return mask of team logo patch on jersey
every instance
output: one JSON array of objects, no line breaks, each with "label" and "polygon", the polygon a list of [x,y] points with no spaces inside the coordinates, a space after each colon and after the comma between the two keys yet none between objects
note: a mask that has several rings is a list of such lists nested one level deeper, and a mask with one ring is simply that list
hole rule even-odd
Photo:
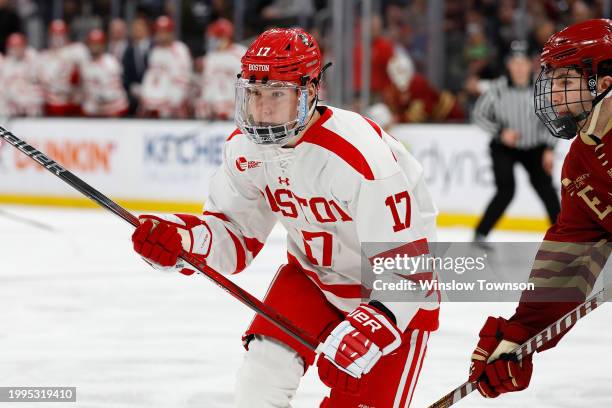
[{"label": "team logo patch on jersey", "polygon": [[245,158],[245,157],[241,156],[236,159],[236,166],[239,171],[242,172],[246,171],[248,169],[256,168],[262,165],[260,161],[250,161]]},{"label": "team logo patch on jersey", "polygon": [[589,177],[591,173],[586,173],[579,176],[574,180],[567,178],[562,179],[562,185],[571,196],[572,196],[580,189],[586,186],[586,181]]}]

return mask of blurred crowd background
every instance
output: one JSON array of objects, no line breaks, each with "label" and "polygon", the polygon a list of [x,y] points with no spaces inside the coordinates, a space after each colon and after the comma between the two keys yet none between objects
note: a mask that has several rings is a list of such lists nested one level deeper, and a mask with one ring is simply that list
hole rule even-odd
[{"label": "blurred crowd background", "polygon": [[334,61],[322,91],[324,101],[370,114],[385,125],[396,123],[469,122],[474,103],[494,79],[504,74],[506,56],[519,45],[533,62],[533,73],[537,73],[539,52],[549,36],[562,27],[585,19],[610,16],[610,0],[602,0],[318,0],[0,0],[0,115],[6,117],[35,116],[148,117],[225,120],[233,117],[233,83],[240,68],[240,57],[255,36],[269,27],[303,26],[318,38],[326,61]]}]

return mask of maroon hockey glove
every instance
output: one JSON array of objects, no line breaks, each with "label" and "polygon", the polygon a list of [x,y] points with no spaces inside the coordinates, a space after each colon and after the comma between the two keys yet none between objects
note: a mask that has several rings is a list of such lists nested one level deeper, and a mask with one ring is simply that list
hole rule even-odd
[{"label": "maroon hockey glove", "polygon": [[523,390],[528,387],[531,377],[533,368],[532,361],[532,355],[526,356],[520,361],[511,352],[530,337],[527,331],[520,323],[515,322],[511,323],[502,318],[489,317],[480,332],[480,339],[476,348],[472,354],[469,381],[476,382],[478,391],[486,398],[494,398],[503,393]]},{"label": "maroon hockey glove", "polygon": [[331,333],[324,342],[322,352],[318,359],[318,366],[319,376],[324,383],[331,388],[340,388],[353,393],[357,391],[359,386],[358,380],[362,375],[367,374],[381,357],[390,353],[400,347],[402,340],[402,334],[391,317],[370,304],[362,304],[347,316]]}]

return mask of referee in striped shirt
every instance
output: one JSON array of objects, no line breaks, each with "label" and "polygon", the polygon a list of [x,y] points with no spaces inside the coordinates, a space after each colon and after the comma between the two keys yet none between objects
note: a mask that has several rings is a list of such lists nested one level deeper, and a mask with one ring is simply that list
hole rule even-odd
[{"label": "referee in striped shirt", "polygon": [[515,180],[513,170],[515,163],[521,163],[528,173],[531,184],[544,204],[551,223],[554,223],[560,210],[558,195],[553,187],[551,174],[554,156],[553,151],[556,139],[550,135],[545,127],[535,114],[533,104],[533,78],[532,63],[522,43],[515,42],[506,60],[507,75],[492,82],[489,88],[480,96],[475,105],[473,113],[473,122],[491,135],[490,151],[497,190],[476,228],[474,241],[484,242],[487,235],[501,217],[513,198],[515,187]]}]

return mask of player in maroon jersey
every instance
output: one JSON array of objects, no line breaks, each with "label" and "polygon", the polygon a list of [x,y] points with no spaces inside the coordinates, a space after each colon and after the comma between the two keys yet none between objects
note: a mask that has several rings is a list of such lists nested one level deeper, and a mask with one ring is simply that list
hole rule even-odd
[{"label": "player in maroon jersey", "polygon": [[[564,161],[561,178],[562,190],[561,212],[555,224],[549,228],[536,256],[529,280],[535,284],[536,291],[524,292],[514,315],[509,319],[489,317],[480,333],[480,340],[473,353],[469,381],[476,381],[479,392],[487,398],[493,398],[502,393],[523,390],[529,385],[533,368],[531,355],[518,362],[510,352],[516,347],[564,315],[584,300],[593,287],[610,254],[612,231],[612,106],[610,97],[612,86],[612,20],[598,19],[574,24],[553,35],[544,46],[541,56],[542,70],[535,84],[535,105],[536,113],[553,135],[567,140],[576,137]],[[538,348],[539,352],[556,346],[562,335]]]}]

